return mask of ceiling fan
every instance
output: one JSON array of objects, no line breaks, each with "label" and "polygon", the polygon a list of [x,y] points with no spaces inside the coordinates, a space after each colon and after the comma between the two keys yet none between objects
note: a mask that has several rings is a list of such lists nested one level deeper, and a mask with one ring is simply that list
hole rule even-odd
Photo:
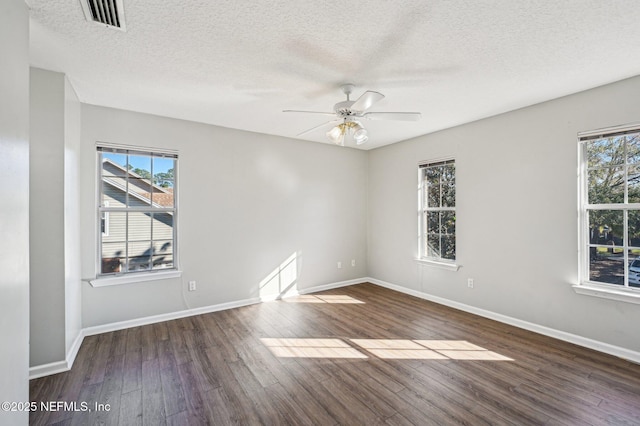
[{"label": "ceiling fan", "polygon": [[333,128],[326,133],[329,140],[338,145],[344,146],[345,135],[350,134],[358,146],[364,143],[368,140],[368,133],[359,120],[361,119],[376,120],[387,120],[416,121],[422,118],[420,112],[370,112],[366,110],[385,97],[381,93],[373,91],[367,91],[360,96],[356,101],[350,101],[350,95],[354,88],[354,84],[344,84],[340,88],[346,96],[346,101],[339,102],[334,105],[334,112],[327,112],[296,110],[284,110],[283,112],[291,112],[326,115],[335,117],[335,118],[296,135],[301,136],[320,128],[330,124],[336,124]]}]

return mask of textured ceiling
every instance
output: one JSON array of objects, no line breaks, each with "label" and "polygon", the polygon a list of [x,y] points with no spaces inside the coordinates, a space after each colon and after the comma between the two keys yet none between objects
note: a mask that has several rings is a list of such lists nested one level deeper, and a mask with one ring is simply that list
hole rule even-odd
[{"label": "textured ceiling", "polygon": [[[79,0],[27,0],[31,10],[31,62],[34,66],[66,73],[82,102],[190,120],[256,132],[290,137],[326,121],[328,117],[281,112],[285,109],[327,111],[344,98],[338,87],[347,82],[356,84],[352,99],[369,89],[387,95],[371,111],[421,111],[421,122],[365,121],[371,139],[361,149],[374,148],[640,74],[640,1],[636,0],[406,0],[339,1],[123,0],[127,32],[106,28],[86,21]],[[328,143],[324,128],[304,135],[303,139]]]}]

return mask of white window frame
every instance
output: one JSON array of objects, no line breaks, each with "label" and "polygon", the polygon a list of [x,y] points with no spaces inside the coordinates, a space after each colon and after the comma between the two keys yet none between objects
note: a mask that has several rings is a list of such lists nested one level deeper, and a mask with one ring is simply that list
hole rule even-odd
[{"label": "white window frame", "polygon": [[614,247],[622,249],[624,265],[629,265],[629,251],[631,247],[628,235],[628,223],[627,219],[629,211],[640,210],[640,203],[628,203],[627,178],[628,165],[626,161],[626,149],[624,165],[621,166],[624,171],[625,180],[624,203],[598,204],[589,204],[588,195],[589,188],[588,177],[588,164],[587,143],[590,141],[629,134],[640,133],[640,123],[636,124],[620,126],[578,133],[578,189],[579,219],[578,223],[579,265],[578,284],[574,284],[573,288],[576,293],[590,296],[640,304],[640,288],[629,287],[629,270],[628,266],[624,268],[624,285],[590,281],[589,269],[590,265],[590,254],[592,248],[597,248],[598,244],[593,244],[590,237],[589,218],[589,211],[596,210],[618,210],[623,212],[623,245]]},{"label": "white window frame", "polygon": [[[92,286],[97,287],[180,277],[181,273],[178,267],[178,165],[178,151],[164,150],[145,147],[97,143],[96,148],[97,180],[96,197],[98,225],[96,259],[96,279],[90,280]],[[108,235],[109,212],[126,212],[140,211],[158,213],[166,212],[173,214],[173,254],[173,266],[168,268],[130,271],[125,270],[117,273],[102,273],[102,237]],[[174,159],[174,181],[173,190],[174,198],[173,207],[165,207],[157,205],[152,205],[147,208],[126,206],[122,207],[109,206],[108,200],[102,203],[102,171],[101,152],[111,152],[128,155],[140,155],[154,157],[168,157]],[[107,232],[103,234],[101,223],[105,219],[105,228]]]},{"label": "white window frame", "polygon": [[[418,171],[417,175],[418,179],[418,255],[417,262],[424,265],[434,266],[450,270],[457,271],[460,267],[457,263],[458,254],[456,245],[455,259],[448,259],[437,256],[429,256],[425,249],[426,245],[426,235],[427,231],[425,227],[427,211],[448,211],[456,214],[456,207],[429,207],[425,199],[425,189],[424,170],[430,167],[435,167],[453,164],[455,169],[456,160],[452,157],[447,157],[421,162],[418,166]],[[457,243],[457,227],[454,235],[454,239]],[[457,175],[456,177],[456,196],[457,194]]]}]

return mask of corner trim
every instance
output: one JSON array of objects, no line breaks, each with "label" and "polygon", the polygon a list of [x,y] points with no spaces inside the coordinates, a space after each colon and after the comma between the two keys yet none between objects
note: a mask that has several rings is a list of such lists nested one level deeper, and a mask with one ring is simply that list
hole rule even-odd
[{"label": "corner trim", "polygon": [[493,320],[547,336],[621,358],[636,363],[640,364],[640,352],[609,344],[573,334],[529,322],[472,306],[407,288],[370,277],[365,279],[373,284],[430,301]]}]

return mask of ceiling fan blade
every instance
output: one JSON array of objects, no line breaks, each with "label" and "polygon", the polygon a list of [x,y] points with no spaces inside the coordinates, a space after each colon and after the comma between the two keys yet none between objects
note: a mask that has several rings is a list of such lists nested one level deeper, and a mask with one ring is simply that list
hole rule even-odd
[{"label": "ceiling fan blade", "polygon": [[378,92],[372,91],[367,91],[359,97],[354,103],[351,107],[352,110],[357,111],[365,111],[378,101],[382,100],[385,96]]},{"label": "ceiling fan blade", "polygon": [[408,121],[417,121],[421,119],[421,113],[417,112],[370,112],[363,114],[363,117],[369,120],[385,120]]},{"label": "ceiling fan blade", "polygon": [[311,128],[296,135],[296,137],[299,137],[306,134],[311,132],[326,125],[339,122],[341,120],[330,120],[330,121],[323,123],[317,126]]},{"label": "ceiling fan blade", "polygon": [[314,111],[294,110],[283,110],[283,112],[288,113],[292,112],[299,113],[319,114],[333,116],[335,116],[335,112],[324,112]]}]

